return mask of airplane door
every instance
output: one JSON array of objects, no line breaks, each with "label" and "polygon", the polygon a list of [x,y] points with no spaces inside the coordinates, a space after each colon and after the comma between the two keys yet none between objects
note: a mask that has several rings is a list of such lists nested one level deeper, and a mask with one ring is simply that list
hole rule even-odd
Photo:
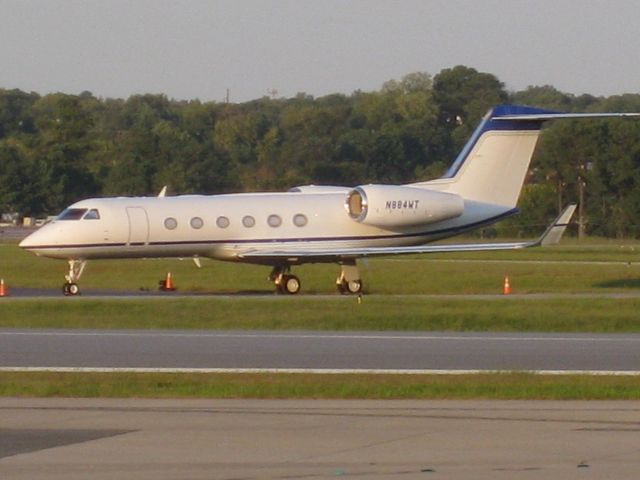
[{"label": "airplane door", "polygon": [[127,207],[126,209],[129,222],[129,236],[127,245],[134,246],[139,246],[148,244],[149,234],[149,224],[147,212],[143,207]]}]

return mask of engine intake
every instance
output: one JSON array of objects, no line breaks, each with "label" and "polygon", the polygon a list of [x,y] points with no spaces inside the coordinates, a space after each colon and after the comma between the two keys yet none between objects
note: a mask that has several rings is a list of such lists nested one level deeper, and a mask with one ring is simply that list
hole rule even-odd
[{"label": "engine intake", "polygon": [[462,198],[455,194],[413,187],[382,185],[367,185],[354,188],[346,195],[345,208],[352,219],[363,224],[386,228],[403,227],[434,223],[460,216],[464,209],[464,202]]}]

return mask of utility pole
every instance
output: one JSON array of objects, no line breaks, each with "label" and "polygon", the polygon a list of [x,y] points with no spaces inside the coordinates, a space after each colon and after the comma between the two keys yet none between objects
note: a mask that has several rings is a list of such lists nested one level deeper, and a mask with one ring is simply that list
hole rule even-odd
[{"label": "utility pole", "polygon": [[581,161],[578,165],[578,195],[579,199],[578,212],[578,239],[583,240],[586,235],[585,201],[586,191],[586,173],[592,169],[592,163],[588,161]]},{"label": "utility pole", "polygon": [[586,183],[580,174],[578,177],[578,193],[579,197],[578,212],[578,238],[580,241],[584,239],[585,233],[584,205],[584,196]]}]

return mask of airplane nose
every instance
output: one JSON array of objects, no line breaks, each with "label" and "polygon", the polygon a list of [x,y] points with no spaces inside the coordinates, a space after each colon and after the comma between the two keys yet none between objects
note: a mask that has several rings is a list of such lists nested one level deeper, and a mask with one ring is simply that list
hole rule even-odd
[{"label": "airplane nose", "polygon": [[26,237],[19,243],[19,247],[27,250],[39,247],[45,243],[48,238],[47,230],[47,226],[44,226],[39,229],[33,232]]},{"label": "airplane nose", "polygon": [[24,249],[28,249],[34,246],[33,238],[32,238],[35,232],[31,234],[30,234],[26,237],[19,243],[19,247]]}]

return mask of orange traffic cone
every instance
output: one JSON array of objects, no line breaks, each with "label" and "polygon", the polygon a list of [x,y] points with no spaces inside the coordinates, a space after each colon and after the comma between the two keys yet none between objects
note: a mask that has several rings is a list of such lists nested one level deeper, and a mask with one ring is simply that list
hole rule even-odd
[{"label": "orange traffic cone", "polygon": [[8,290],[5,286],[4,279],[0,279],[0,297],[3,297],[8,295]]},{"label": "orange traffic cone", "polygon": [[506,295],[510,294],[511,292],[510,280],[508,275],[505,275],[504,279],[503,294]]},{"label": "orange traffic cone", "polygon": [[173,285],[171,274],[172,273],[168,272],[165,280],[164,281],[160,281],[160,289],[164,291],[174,291],[175,287]]}]

